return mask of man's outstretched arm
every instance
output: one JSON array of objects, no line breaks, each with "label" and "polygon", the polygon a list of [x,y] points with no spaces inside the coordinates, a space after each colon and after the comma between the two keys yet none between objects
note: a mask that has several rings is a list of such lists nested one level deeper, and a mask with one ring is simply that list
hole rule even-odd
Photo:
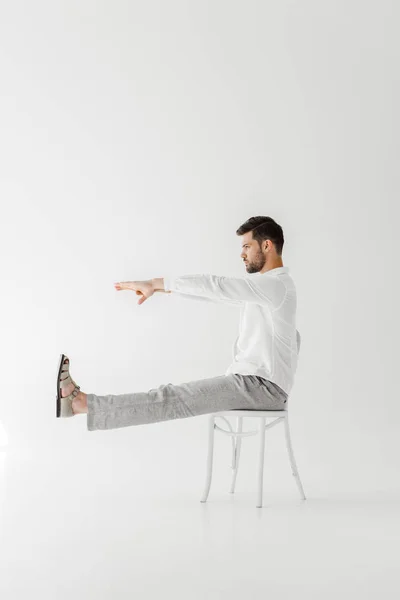
[{"label": "man's outstretched arm", "polygon": [[[187,293],[180,291],[179,292],[175,290],[174,293],[186,299],[191,299],[196,301],[200,301],[212,303],[228,303],[236,306],[242,303],[234,300],[223,300],[220,298],[210,298],[198,295],[191,293]],[[156,291],[168,293],[172,293],[172,290],[165,290],[164,278],[156,278],[152,280],[155,293]]]},{"label": "man's outstretched arm", "polygon": [[139,306],[157,291],[166,293],[175,292],[238,305],[247,302],[264,305],[274,308],[281,303],[286,293],[286,288],[283,282],[275,277],[267,277],[257,280],[240,277],[229,277],[206,274],[172,276],[142,281],[118,282],[115,286],[117,290],[131,289],[141,296],[138,302]]},{"label": "man's outstretched arm", "polygon": [[[280,278],[268,275],[259,278],[231,277],[208,274],[184,274],[186,275],[170,276],[162,278],[162,286],[165,291],[171,291],[191,295],[203,297],[218,301],[240,305],[246,302],[268,306],[269,308],[273,309],[280,305],[286,294],[286,286]],[[157,285],[161,285],[160,281]]]}]

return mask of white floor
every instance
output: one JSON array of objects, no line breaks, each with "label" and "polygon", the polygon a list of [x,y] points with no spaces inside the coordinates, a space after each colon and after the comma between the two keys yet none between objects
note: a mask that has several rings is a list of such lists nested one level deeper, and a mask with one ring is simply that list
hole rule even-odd
[{"label": "white floor", "polygon": [[200,503],[206,468],[185,480],[171,466],[176,482],[168,475],[169,486],[152,478],[152,473],[145,479],[130,471],[130,458],[97,452],[81,456],[72,449],[68,454],[43,453],[32,456],[1,453],[1,563],[0,596],[6,600],[23,598],[91,600],[141,598],[187,599],[258,598],[284,599],[393,598],[400,598],[399,557],[400,522],[400,494],[374,492],[357,496],[335,492],[319,496],[304,484],[307,500],[302,502],[292,477],[287,475],[287,486],[273,490],[267,476],[265,481],[264,506],[256,509],[255,483],[246,490],[239,476],[236,495],[228,494],[228,479],[221,481],[221,472],[215,472],[208,502]]}]

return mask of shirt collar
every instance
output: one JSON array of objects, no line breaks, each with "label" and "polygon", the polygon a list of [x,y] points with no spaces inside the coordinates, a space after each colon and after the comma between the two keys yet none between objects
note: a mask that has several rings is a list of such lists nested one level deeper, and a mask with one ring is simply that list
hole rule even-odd
[{"label": "shirt collar", "polygon": [[263,273],[258,272],[258,273],[255,274],[260,276],[263,275],[271,274],[269,275],[276,275],[282,273],[289,273],[289,267],[285,266],[281,266],[283,267],[277,267],[269,270]]},{"label": "shirt collar", "polygon": [[286,273],[290,272],[289,271],[289,267],[285,266],[281,266],[283,267],[279,267],[271,269],[265,273],[275,274]]}]

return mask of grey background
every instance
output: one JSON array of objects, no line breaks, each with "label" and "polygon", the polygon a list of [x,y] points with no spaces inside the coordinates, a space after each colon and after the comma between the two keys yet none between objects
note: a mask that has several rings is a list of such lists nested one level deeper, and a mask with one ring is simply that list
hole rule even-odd
[{"label": "grey background", "polygon": [[399,336],[397,255],[398,135],[398,5],[389,2],[169,3],[43,3],[17,3],[1,7],[1,141],[2,361],[4,370],[1,415],[11,444],[46,444],[49,439],[68,445],[72,433],[80,443],[121,445],[167,443],[181,447],[204,429],[204,419],[108,434],[107,438],[87,437],[82,423],[54,421],[54,371],[61,351],[71,357],[71,373],[85,392],[121,393],[223,373],[231,359],[231,347],[237,334],[238,311],[234,307],[195,302],[160,294],[138,307],[134,293],[114,291],[113,282],[187,273],[244,274],[236,228],[251,215],[271,215],[284,227],[284,264],[289,266],[298,288],[298,327],[303,337],[302,352],[290,406],[299,461],[321,482],[362,486],[390,485],[390,473],[397,470],[398,430],[397,350]]},{"label": "grey background", "polygon": [[[382,485],[397,467],[398,436],[397,349],[399,336],[397,271],[398,111],[399,98],[397,20],[399,6],[389,2],[163,3],[35,3],[24,2],[1,8],[1,149],[2,347],[3,380],[2,419],[12,443],[36,444],[51,438],[68,445],[72,433],[86,443],[83,423],[56,422],[53,415],[54,371],[61,351],[71,357],[71,373],[85,392],[120,393],[220,374],[231,361],[231,347],[237,334],[238,311],[233,307],[193,302],[159,294],[138,308],[134,294],[114,291],[113,282],[187,273],[244,274],[236,228],[251,215],[271,215],[284,227],[284,264],[289,266],[298,288],[298,327],[303,337],[302,354],[290,405],[299,460],[322,481],[333,476],[352,485]],[[162,443],[176,429],[176,445],[204,430],[204,419],[188,423],[112,433],[105,440],[92,436],[89,443],[130,444],[143,435],[140,443]]]},{"label": "grey background", "polygon": [[[244,276],[236,228],[251,215],[270,215],[282,225],[285,236],[283,261],[295,279],[298,292],[298,328],[303,337],[299,366],[290,402],[293,445],[307,496],[313,498],[398,491],[399,413],[398,370],[399,318],[398,252],[399,136],[399,3],[386,1],[171,2],[11,2],[0,7],[0,157],[1,347],[2,383],[0,417],[10,454],[46,461],[79,456],[88,472],[101,462],[105,481],[121,481],[107,470],[112,468],[150,493],[201,492],[205,470],[206,417],[106,432],[87,433],[85,418],[55,420],[55,379],[58,357],[63,352],[71,358],[71,374],[84,391],[100,394],[143,391],[168,382],[181,382],[222,374],[231,361],[239,314],[235,307],[191,301],[159,293],[139,307],[134,293],[115,291],[113,282],[192,273]],[[294,493],[281,432],[275,429],[267,434],[266,479],[268,488],[282,495]],[[242,452],[241,490],[251,490],[255,484],[256,441],[249,438]],[[218,473],[225,490],[230,448],[226,439],[217,442],[222,457]]]}]

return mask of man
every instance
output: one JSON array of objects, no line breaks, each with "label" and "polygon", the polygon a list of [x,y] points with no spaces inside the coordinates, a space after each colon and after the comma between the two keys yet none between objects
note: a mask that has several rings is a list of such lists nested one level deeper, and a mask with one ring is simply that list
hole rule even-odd
[{"label": "man", "polygon": [[204,274],[161,278],[144,281],[119,282],[114,285],[117,290],[132,290],[141,296],[137,304],[142,304],[156,292],[177,293],[186,297],[233,304],[240,308],[240,332],[234,347],[234,359],[224,375],[176,385],[170,383],[145,392],[100,396],[82,392],[69,373],[69,358],[62,354],[59,362],[57,380],[57,417],[66,417],[87,413],[87,430],[110,429],[186,417],[233,409],[284,410],[289,393],[292,387],[297,366],[296,289],[288,268],[283,266],[282,251],[284,240],[282,228],[270,217],[259,216],[248,219],[235,233],[241,237],[241,255],[249,277],[228,277]]}]

